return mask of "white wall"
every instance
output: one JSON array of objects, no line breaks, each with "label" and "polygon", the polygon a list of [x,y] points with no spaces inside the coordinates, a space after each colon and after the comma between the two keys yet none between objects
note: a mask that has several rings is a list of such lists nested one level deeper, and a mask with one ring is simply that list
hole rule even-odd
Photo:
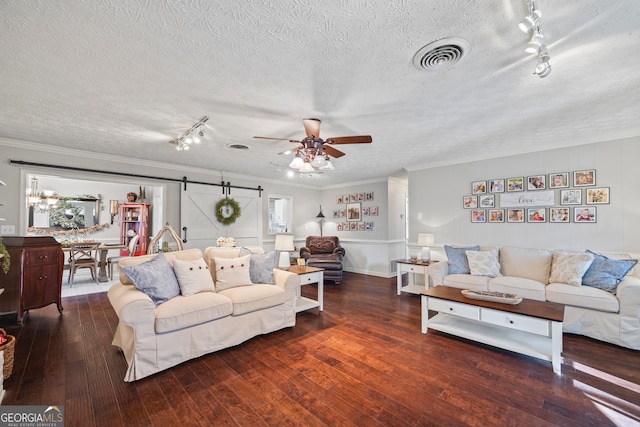
[{"label": "white wall", "polygon": [[[419,170],[410,170],[409,177],[410,242],[416,242],[418,233],[429,232],[435,235],[436,246],[441,248],[445,244],[472,244],[580,250],[588,250],[640,254],[640,169],[637,164],[640,159],[640,137],[621,140],[598,143],[541,152]],[[597,224],[576,223],[561,224],[545,223],[470,223],[470,210],[462,208],[462,197],[470,194],[472,181],[566,172],[585,169],[596,169],[596,187],[610,187],[611,204],[597,206]],[[559,193],[556,198],[559,207]]]}]

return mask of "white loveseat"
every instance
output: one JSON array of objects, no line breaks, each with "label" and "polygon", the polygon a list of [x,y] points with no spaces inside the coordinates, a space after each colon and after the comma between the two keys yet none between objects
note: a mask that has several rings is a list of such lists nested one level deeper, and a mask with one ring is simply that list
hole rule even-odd
[{"label": "white loveseat", "polygon": [[[436,262],[428,266],[428,274],[433,286],[448,286],[463,289],[474,289],[513,293],[525,298],[550,301],[565,304],[565,313],[563,327],[564,332],[579,334],[636,350],[640,350],[640,281],[633,269],[624,276],[612,293],[598,288],[575,283],[571,284],[554,281],[553,262],[561,260],[563,255],[580,254],[585,253],[551,250],[508,247],[479,247],[480,251],[494,253],[499,261],[499,271],[501,275],[494,277],[466,274],[449,274],[449,261]],[[602,254],[611,259],[631,259],[629,255],[613,254]]]},{"label": "white loveseat", "polygon": [[[153,259],[157,254],[123,259],[120,263],[120,282],[109,288],[108,297],[118,317],[119,321],[112,344],[122,349],[128,366],[124,381],[135,381],[202,355],[239,344],[253,337],[295,325],[295,295],[300,283],[299,275],[273,268],[273,284],[254,284],[239,286],[227,283],[223,290],[212,289],[185,296],[181,294],[157,305],[149,296],[137,288],[122,270],[126,267],[137,266]],[[205,250],[204,258],[199,248],[164,254],[175,270],[177,261],[206,262],[214,284],[216,278],[214,257],[240,260],[240,248],[220,248],[212,247]]]}]

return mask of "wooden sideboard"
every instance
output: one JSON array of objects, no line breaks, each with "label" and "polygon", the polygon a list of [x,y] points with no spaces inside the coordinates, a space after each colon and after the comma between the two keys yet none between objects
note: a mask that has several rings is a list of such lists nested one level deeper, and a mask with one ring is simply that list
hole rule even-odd
[{"label": "wooden sideboard", "polygon": [[0,286],[6,290],[0,297],[0,314],[6,314],[17,313],[17,323],[22,324],[24,313],[30,309],[39,308],[55,303],[60,314],[63,309],[61,301],[61,291],[64,262],[64,256],[60,245],[53,237],[47,236],[21,237],[15,236],[3,236],[3,241],[11,257],[10,271],[5,275],[0,272]]}]

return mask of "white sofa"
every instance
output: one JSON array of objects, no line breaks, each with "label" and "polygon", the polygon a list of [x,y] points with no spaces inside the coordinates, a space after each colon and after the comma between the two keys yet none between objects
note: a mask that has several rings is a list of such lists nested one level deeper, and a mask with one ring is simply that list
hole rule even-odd
[{"label": "white sofa", "polygon": [[[157,305],[149,296],[136,287],[122,269],[149,261],[158,255],[148,255],[120,260],[120,282],[109,288],[108,297],[119,319],[112,344],[123,351],[128,367],[124,381],[135,381],[202,355],[239,344],[253,337],[295,325],[295,301],[296,291],[300,284],[299,275],[273,268],[273,284],[255,284],[235,287],[227,285],[223,290],[213,289],[186,296],[181,294]],[[239,259],[240,248],[212,248],[206,248],[204,256],[199,248],[163,254],[175,269],[176,260],[196,262],[203,258],[209,267],[209,271],[215,284],[215,269],[214,257]]]},{"label": "white sofa", "polygon": [[[617,286],[615,294],[598,288],[574,283],[573,285],[553,281],[552,269],[554,260],[559,260],[560,254],[585,254],[577,252],[508,247],[479,247],[480,251],[492,252],[498,255],[500,276],[494,277],[466,274],[449,274],[449,261],[436,262],[427,267],[432,286],[448,286],[463,289],[474,289],[513,293],[525,298],[550,301],[565,304],[565,313],[563,327],[564,332],[579,334],[636,350],[640,350],[640,281],[633,269],[627,273]],[[626,254],[603,254],[612,259],[632,259]]]}]

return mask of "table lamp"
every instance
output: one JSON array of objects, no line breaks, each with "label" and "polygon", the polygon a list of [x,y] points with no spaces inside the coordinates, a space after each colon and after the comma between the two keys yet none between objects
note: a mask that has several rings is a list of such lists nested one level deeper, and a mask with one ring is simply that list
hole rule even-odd
[{"label": "table lamp", "polygon": [[430,246],[434,245],[434,234],[426,234],[420,233],[418,236],[418,246],[422,246],[421,255],[421,259],[424,261],[430,261]]},{"label": "table lamp", "polygon": [[295,250],[294,243],[294,235],[289,235],[280,234],[275,236],[275,250],[280,252],[279,257],[278,268],[286,268],[290,267],[290,256],[289,252]]}]

